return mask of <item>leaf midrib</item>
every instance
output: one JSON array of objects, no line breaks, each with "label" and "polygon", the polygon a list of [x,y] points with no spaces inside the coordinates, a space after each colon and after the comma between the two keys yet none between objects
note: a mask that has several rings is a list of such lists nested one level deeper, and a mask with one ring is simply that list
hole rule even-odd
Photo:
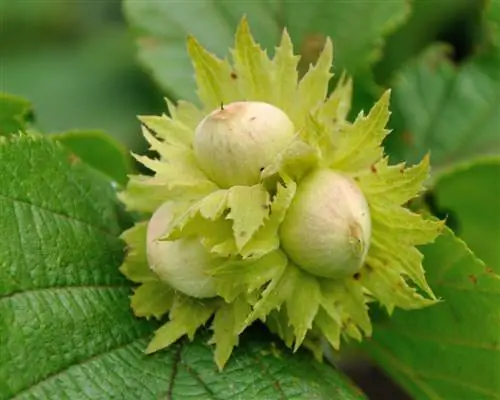
[{"label": "leaf midrib", "polygon": [[114,346],[99,353],[63,368],[49,375],[29,386],[18,391],[11,399],[12,400],[20,399],[20,395],[21,396],[28,393],[29,391],[46,382],[56,378],[72,368],[84,365],[105,356],[109,354],[127,347],[150,336],[150,333],[149,333],[142,336],[135,338],[117,346]]},{"label": "leaf midrib", "polygon": [[110,231],[104,228],[105,227],[98,226],[90,222],[49,208],[38,204],[32,203],[28,201],[17,198],[0,193],[0,198],[11,202],[14,204],[19,204],[40,210],[55,216],[87,226],[97,231],[102,233],[107,236],[113,237],[115,239],[117,238],[117,234]]}]

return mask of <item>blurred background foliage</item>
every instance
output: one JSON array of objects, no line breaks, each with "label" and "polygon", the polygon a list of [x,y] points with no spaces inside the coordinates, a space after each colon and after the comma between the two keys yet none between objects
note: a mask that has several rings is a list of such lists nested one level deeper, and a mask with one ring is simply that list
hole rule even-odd
[{"label": "blurred background foliage", "polygon": [[112,0],[95,1],[75,0],[40,0],[22,1],[0,0],[0,23],[1,27],[0,44],[0,90],[27,98],[32,102],[36,113],[36,125],[43,132],[61,132],[73,129],[99,129],[108,132],[132,149],[141,145],[136,115],[142,113],[159,112],[164,108],[161,94],[147,75],[137,64],[133,39],[128,31],[121,12],[121,2]]}]

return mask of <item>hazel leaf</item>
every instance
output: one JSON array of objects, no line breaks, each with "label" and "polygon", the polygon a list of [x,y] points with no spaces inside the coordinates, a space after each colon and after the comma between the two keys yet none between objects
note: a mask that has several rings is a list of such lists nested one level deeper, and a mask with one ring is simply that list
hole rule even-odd
[{"label": "hazel leaf", "polygon": [[412,63],[407,64],[394,81],[394,93],[392,105],[395,117],[393,124],[397,130],[388,139],[387,145],[395,159],[404,160],[413,164],[430,151],[432,155],[433,172],[435,176],[454,165],[471,160],[479,155],[500,154],[500,136],[497,131],[500,121],[500,104],[499,100],[500,86],[500,44],[489,45],[457,66],[451,61],[446,49],[442,46],[432,47]]},{"label": "hazel leaf", "polygon": [[18,134],[18,132],[26,129],[29,121],[32,116],[32,106],[30,102],[22,98],[4,93],[0,93],[0,136],[7,136],[13,134]]},{"label": "hazel leaf", "polygon": [[500,279],[498,266],[488,267],[471,252],[463,241],[455,237],[452,231],[446,229],[436,242],[423,248],[424,262],[432,288],[443,301],[435,306],[409,312],[396,311],[390,318],[382,318],[376,323],[372,340],[364,343],[362,347],[414,398],[431,399],[493,399],[498,397],[499,387],[498,372],[500,368],[500,354],[498,344],[499,333],[496,321],[499,315],[498,303],[500,296]]},{"label": "hazel leaf", "polygon": [[120,185],[125,185],[127,181],[127,174],[132,173],[132,167],[131,158],[126,148],[119,142],[111,136],[101,131],[93,130],[74,130],[58,134],[51,134],[51,138],[60,142],[78,158],[90,166],[104,174]]},{"label": "hazel leaf", "polygon": [[0,344],[0,398],[62,399],[85,400],[92,398],[134,400],[142,398],[186,398],[208,398],[215,393],[221,400],[262,397],[272,399],[297,397],[304,393],[319,399],[329,399],[332,392],[343,400],[359,400],[365,397],[341,373],[327,365],[318,363],[308,354],[301,351],[293,354],[266,333],[256,329],[243,335],[238,346],[222,372],[214,374],[213,350],[206,342],[209,336],[201,331],[192,343],[186,338],[167,349],[145,356],[144,351],[156,323],[133,317],[129,304],[129,297],[132,292],[131,284],[117,269],[124,256],[123,242],[119,237],[122,227],[117,212],[119,204],[108,180],[84,163],[75,163],[70,153],[61,144],[46,137],[22,134],[0,139],[0,219],[2,223],[0,246]]},{"label": "hazel leaf", "polygon": [[500,236],[500,157],[484,157],[461,165],[449,172],[440,176],[435,183],[434,191],[439,209],[447,212],[451,210],[450,223],[453,216],[458,227],[456,234],[463,239],[474,253],[490,266],[500,266],[500,248],[497,243]]}]

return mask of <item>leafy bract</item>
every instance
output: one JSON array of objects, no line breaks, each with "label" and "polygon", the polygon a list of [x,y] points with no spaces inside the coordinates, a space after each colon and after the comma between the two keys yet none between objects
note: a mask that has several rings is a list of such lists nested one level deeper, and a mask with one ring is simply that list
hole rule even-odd
[{"label": "leafy bract", "polygon": [[[182,121],[176,109],[171,117],[142,117],[145,138],[158,154],[158,158],[136,157],[156,174],[152,177],[135,176],[120,198],[133,210],[153,212],[161,201],[170,201],[179,206],[179,211],[167,225],[159,241],[196,240],[215,258],[208,271],[218,297],[226,303],[201,300],[186,302],[176,293],[169,313],[170,321],[157,331],[147,352],[153,352],[170,345],[182,335],[191,335],[215,313],[216,362],[222,367],[237,340],[236,336],[256,319],[262,320],[291,347],[307,346],[319,359],[322,351],[317,339],[321,333],[338,349],[342,337],[358,340],[372,332],[367,312],[367,302],[380,301],[390,313],[397,307],[409,309],[426,307],[437,301],[425,278],[421,254],[415,246],[431,242],[439,235],[444,223],[424,218],[406,209],[404,205],[421,191],[429,169],[429,157],[410,169],[402,165],[389,166],[381,145],[388,131],[386,127],[389,117],[389,92],[385,93],[366,115],[362,112],[352,124],[345,119],[351,107],[352,82],[343,75],[332,94],[328,96],[333,50],[331,41],[327,39],[314,66],[310,67],[300,81],[292,83],[299,75],[289,67],[296,61],[287,31],[282,34],[283,48],[277,49],[275,58],[268,58],[251,35],[247,19],[242,17],[236,33],[232,63],[214,56],[192,37],[187,40],[196,74],[203,113],[217,106],[217,99],[255,100],[285,104],[294,123],[295,137],[278,150],[275,159],[260,167],[260,181],[252,186],[234,186],[222,189],[213,183],[199,166],[192,144],[195,107],[189,107],[191,118]],[[328,169],[344,176],[346,184],[366,197],[370,214],[371,243],[366,260],[360,262],[360,269],[339,278],[341,284],[332,286],[324,276],[307,273],[280,249],[280,231],[287,228],[282,224],[303,177],[314,169]],[[301,210],[305,213],[294,225],[300,228],[300,222],[317,218],[314,200]],[[317,236],[318,230],[310,229],[310,240],[328,247],[333,245]],[[136,264],[134,251],[121,270]],[[284,95],[291,95],[291,103],[283,103]],[[182,304],[183,313],[175,312],[176,304]],[[276,69],[282,70],[288,76],[276,76]],[[149,314],[155,317],[158,311],[154,305]],[[143,274],[145,268],[137,268],[135,275]],[[133,250],[137,242],[132,241],[128,245]],[[244,149],[230,149],[236,154]],[[151,277],[145,276],[144,285]],[[140,314],[147,315],[141,307]]]},{"label": "leafy bract", "polygon": [[[114,398],[127,399],[168,397],[173,398],[216,398],[224,399],[265,397],[271,399],[280,399],[284,397],[330,399],[331,392],[346,400],[361,399],[362,395],[335,370],[311,360],[310,356],[302,353],[292,355],[266,338],[258,338],[253,334],[240,338],[240,345],[222,373],[214,374],[212,348],[206,344],[207,335],[202,335],[193,342],[182,340],[167,350],[146,357],[143,352],[156,324],[135,318],[129,308],[130,284],[117,269],[123,257],[123,244],[119,237],[122,228],[117,214],[118,204],[109,181],[83,163],[76,161],[60,143],[43,137],[23,135],[0,139],[0,219],[2,223],[0,246],[0,327],[0,399],[57,398],[85,399],[94,398]],[[159,292],[150,287],[159,285],[149,280],[150,290],[136,289],[133,302],[137,313]],[[140,225],[127,233],[129,242],[137,241],[144,233],[144,225]],[[134,256],[136,267],[141,268],[141,254],[136,252]],[[152,301],[158,316],[164,311],[158,302]]]},{"label": "leafy bract", "polygon": [[[195,100],[195,83],[185,45],[185,35],[189,34],[201,39],[203,46],[219,56],[224,56],[232,43],[233,34],[242,16],[246,15],[255,33],[256,40],[271,52],[280,42],[279,34],[286,24],[295,47],[299,49],[303,57],[300,69],[307,70],[309,63],[314,63],[324,44],[326,37],[331,37],[334,44],[338,72],[347,69],[352,75],[364,68],[366,64],[378,58],[381,39],[401,22],[410,9],[404,0],[385,2],[328,2],[319,7],[311,7],[308,3],[286,0],[280,3],[257,1],[243,3],[228,1],[214,3],[207,0],[189,2],[145,0],[141,2],[126,0],[125,11],[130,23],[138,31],[139,58],[151,71],[164,90],[186,100]],[[274,64],[277,76],[284,76],[283,71],[293,72],[297,60],[280,56],[280,60]],[[259,51],[253,51],[249,42],[245,56],[238,52],[234,55],[240,66],[251,63],[261,56]],[[217,68],[225,68],[228,74],[219,84],[213,80],[207,79],[218,87],[230,88],[239,85],[236,75],[232,83],[227,65],[220,64]],[[279,103],[288,111],[290,97],[280,97]],[[231,94],[223,99],[215,98],[208,103],[218,107],[217,102],[231,100]],[[261,86],[254,86],[246,95],[259,99],[259,93],[253,91]],[[291,79],[286,83],[279,81],[279,86],[291,88]],[[192,24],[193,19],[198,20],[198,15],[203,15],[203,23]],[[201,96],[203,100],[218,93],[214,92]],[[213,62],[206,56],[206,62]],[[281,43],[287,43],[286,37]],[[191,54],[194,48],[190,44]],[[245,66],[242,71],[247,71]]]},{"label": "leafy bract", "polygon": [[424,248],[424,265],[428,273],[429,282],[435,292],[443,301],[432,307],[407,313],[396,311],[393,316],[375,325],[373,339],[364,343],[364,348],[370,352],[378,363],[382,366],[416,399],[430,399],[434,400],[456,398],[484,400],[498,399],[500,391],[499,371],[500,365],[499,331],[497,322],[500,317],[498,305],[500,298],[500,279],[498,266],[491,268],[475,257],[463,242],[455,237],[451,231],[447,230],[435,243]]}]

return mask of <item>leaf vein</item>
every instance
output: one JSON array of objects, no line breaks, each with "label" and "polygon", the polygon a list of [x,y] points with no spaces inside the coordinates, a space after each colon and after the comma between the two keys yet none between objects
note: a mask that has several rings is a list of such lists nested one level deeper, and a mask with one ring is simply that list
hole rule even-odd
[{"label": "leaf vein", "polygon": [[441,344],[447,344],[455,346],[460,346],[495,351],[500,351],[499,347],[492,344],[481,343],[473,342],[466,341],[453,338],[448,338],[442,335],[438,337],[434,337],[430,336],[414,331],[406,331],[402,329],[396,329],[388,327],[389,326],[378,325],[376,329],[380,331],[392,332],[406,337],[420,339],[425,341],[434,342]]},{"label": "leaf vein", "polygon": [[95,225],[88,221],[83,220],[74,216],[69,215],[59,211],[56,211],[47,207],[37,204],[31,203],[27,201],[10,196],[0,193],[0,197],[15,204],[19,204],[30,207],[38,209],[59,217],[90,227],[97,231],[101,232],[106,235],[115,238],[117,237],[117,234],[107,230],[102,227]]},{"label": "leaf vein", "polygon": [[279,380],[274,377],[270,372],[269,370],[256,355],[252,351],[251,355],[254,360],[255,360],[255,364],[258,365],[261,370],[264,374],[266,376],[269,378],[273,386],[280,397],[281,400],[287,400],[287,397],[280,384]]},{"label": "leaf vein", "polygon": [[178,372],[179,364],[181,361],[181,353],[184,346],[184,341],[179,344],[177,348],[173,354],[172,361],[172,369],[171,373],[168,387],[167,392],[167,399],[169,400],[173,400],[173,389],[176,377]]},{"label": "leaf vein", "polygon": [[199,373],[186,363],[182,360],[182,364],[185,369],[200,385],[205,391],[210,398],[210,399],[214,400],[218,400],[218,399],[208,385],[201,377]]},{"label": "leaf vein", "polygon": [[110,348],[100,353],[63,368],[47,376],[35,383],[28,387],[21,390],[14,395],[10,400],[14,400],[25,394],[26,394],[38,386],[61,375],[65,372],[79,366],[83,366],[101,357],[122,349],[127,347],[137,342],[142,340],[151,334],[149,332],[148,334],[134,339],[128,342],[115,347]]},{"label": "leaf vein", "polygon": [[0,296],[0,302],[11,298],[16,296],[29,295],[37,292],[52,291],[64,290],[87,289],[124,289],[130,287],[126,284],[118,284],[116,285],[72,285],[57,287],[49,287],[26,289],[19,290],[8,294]]}]

